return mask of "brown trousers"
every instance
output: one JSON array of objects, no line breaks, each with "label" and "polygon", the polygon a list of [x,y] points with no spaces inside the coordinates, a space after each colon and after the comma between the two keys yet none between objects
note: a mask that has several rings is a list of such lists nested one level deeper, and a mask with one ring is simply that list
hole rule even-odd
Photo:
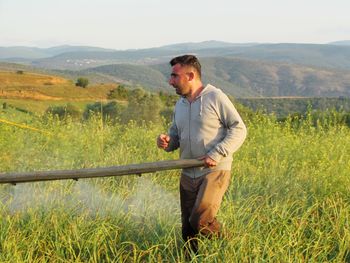
[{"label": "brown trousers", "polygon": [[199,233],[209,237],[213,235],[218,236],[220,233],[220,223],[217,221],[216,216],[221,204],[224,194],[228,187],[231,175],[230,171],[215,171],[213,172],[198,178],[191,178],[181,174],[180,185],[181,219],[182,219],[182,236],[185,241],[189,240],[194,237]]}]

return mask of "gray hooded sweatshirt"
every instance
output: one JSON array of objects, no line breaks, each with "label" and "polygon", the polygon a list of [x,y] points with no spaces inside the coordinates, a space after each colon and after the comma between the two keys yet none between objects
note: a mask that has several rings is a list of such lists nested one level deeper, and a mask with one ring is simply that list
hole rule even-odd
[{"label": "gray hooded sweatshirt", "polygon": [[177,101],[174,112],[173,122],[169,130],[170,141],[166,151],[173,151],[180,147],[180,159],[194,159],[202,156],[207,155],[219,164],[212,168],[203,168],[205,167],[183,169],[183,174],[192,178],[196,178],[214,171],[221,170],[231,170],[232,159],[232,155],[243,143],[247,135],[246,127],[237,111],[229,99],[220,89],[208,84],[191,104],[186,98],[182,97]]}]

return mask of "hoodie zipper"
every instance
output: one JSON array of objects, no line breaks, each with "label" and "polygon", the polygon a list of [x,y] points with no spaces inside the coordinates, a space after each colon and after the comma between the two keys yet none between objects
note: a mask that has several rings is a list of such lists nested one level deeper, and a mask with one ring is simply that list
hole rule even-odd
[{"label": "hoodie zipper", "polygon": [[[191,121],[192,113],[191,115],[192,109],[192,103],[187,100],[187,101],[189,104],[189,119],[188,117],[189,123],[189,141],[190,155],[192,156],[191,140]],[[192,172],[193,176],[192,178],[194,181],[195,177],[195,168],[192,168]]]}]

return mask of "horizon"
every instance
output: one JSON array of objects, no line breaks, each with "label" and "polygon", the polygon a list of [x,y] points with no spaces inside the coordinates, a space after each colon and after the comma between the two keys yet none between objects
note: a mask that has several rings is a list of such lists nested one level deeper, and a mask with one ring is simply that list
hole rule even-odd
[{"label": "horizon", "polygon": [[137,50],[148,49],[159,48],[167,46],[179,45],[186,44],[199,44],[209,42],[214,42],[230,44],[235,45],[247,45],[245,44],[260,45],[288,44],[305,45],[328,45],[340,42],[350,42],[350,39],[341,39],[343,40],[338,40],[332,41],[325,43],[319,43],[297,42],[274,42],[276,43],[268,42],[261,43],[259,42],[252,42],[242,43],[244,42],[239,43],[229,42],[217,40],[207,40],[196,42],[189,42],[173,43],[169,43],[161,46],[147,47],[134,48],[124,49],[116,49],[98,46],[88,45],[63,44],[59,45],[42,47],[38,46],[13,45],[11,46],[1,46],[0,44],[0,48],[30,48],[47,49],[61,47],[86,47],[97,48],[108,49],[118,51],[128,51]]},{"label": "horizon", "polygon": [[256,0],[221,0],[214,3],[206,0],[200,2],[180,0],[172,4],[159,0],[150,0],[146,2],[139,0],[92,0],[88,1],[78,0],[73,1],[63,0],[59,2],[50,0],[21,1],[17,0],[0,0],[0,46],[5,47],[17,46],[46,48],[65,45],[78,46],[90,46],[118,50],[143,49],[159,47],[179,43],[196,43],[211,40],[233,43],[291,43],[322,44],[349,39],[350,31],[350,18],[347,13],[350,8],[350,2],[343,0],[336,0],[331,3],[327,1],[310,0],[305,2],[301,0],[268,0],[263,2]]}]

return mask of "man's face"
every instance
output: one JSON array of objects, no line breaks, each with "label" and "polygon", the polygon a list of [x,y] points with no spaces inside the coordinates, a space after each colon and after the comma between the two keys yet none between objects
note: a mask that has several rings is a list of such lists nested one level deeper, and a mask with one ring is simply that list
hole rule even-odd
[{"label": "man's face", "polygon": [[184,66],[179,65],[181,64],[175,64],[172,68],[172,72],[169,79],[168,83],[175,88],[178,95],[185,96],[189,95],[191,90],[189,75],[188,71],[187,73],[188,67]]}]

